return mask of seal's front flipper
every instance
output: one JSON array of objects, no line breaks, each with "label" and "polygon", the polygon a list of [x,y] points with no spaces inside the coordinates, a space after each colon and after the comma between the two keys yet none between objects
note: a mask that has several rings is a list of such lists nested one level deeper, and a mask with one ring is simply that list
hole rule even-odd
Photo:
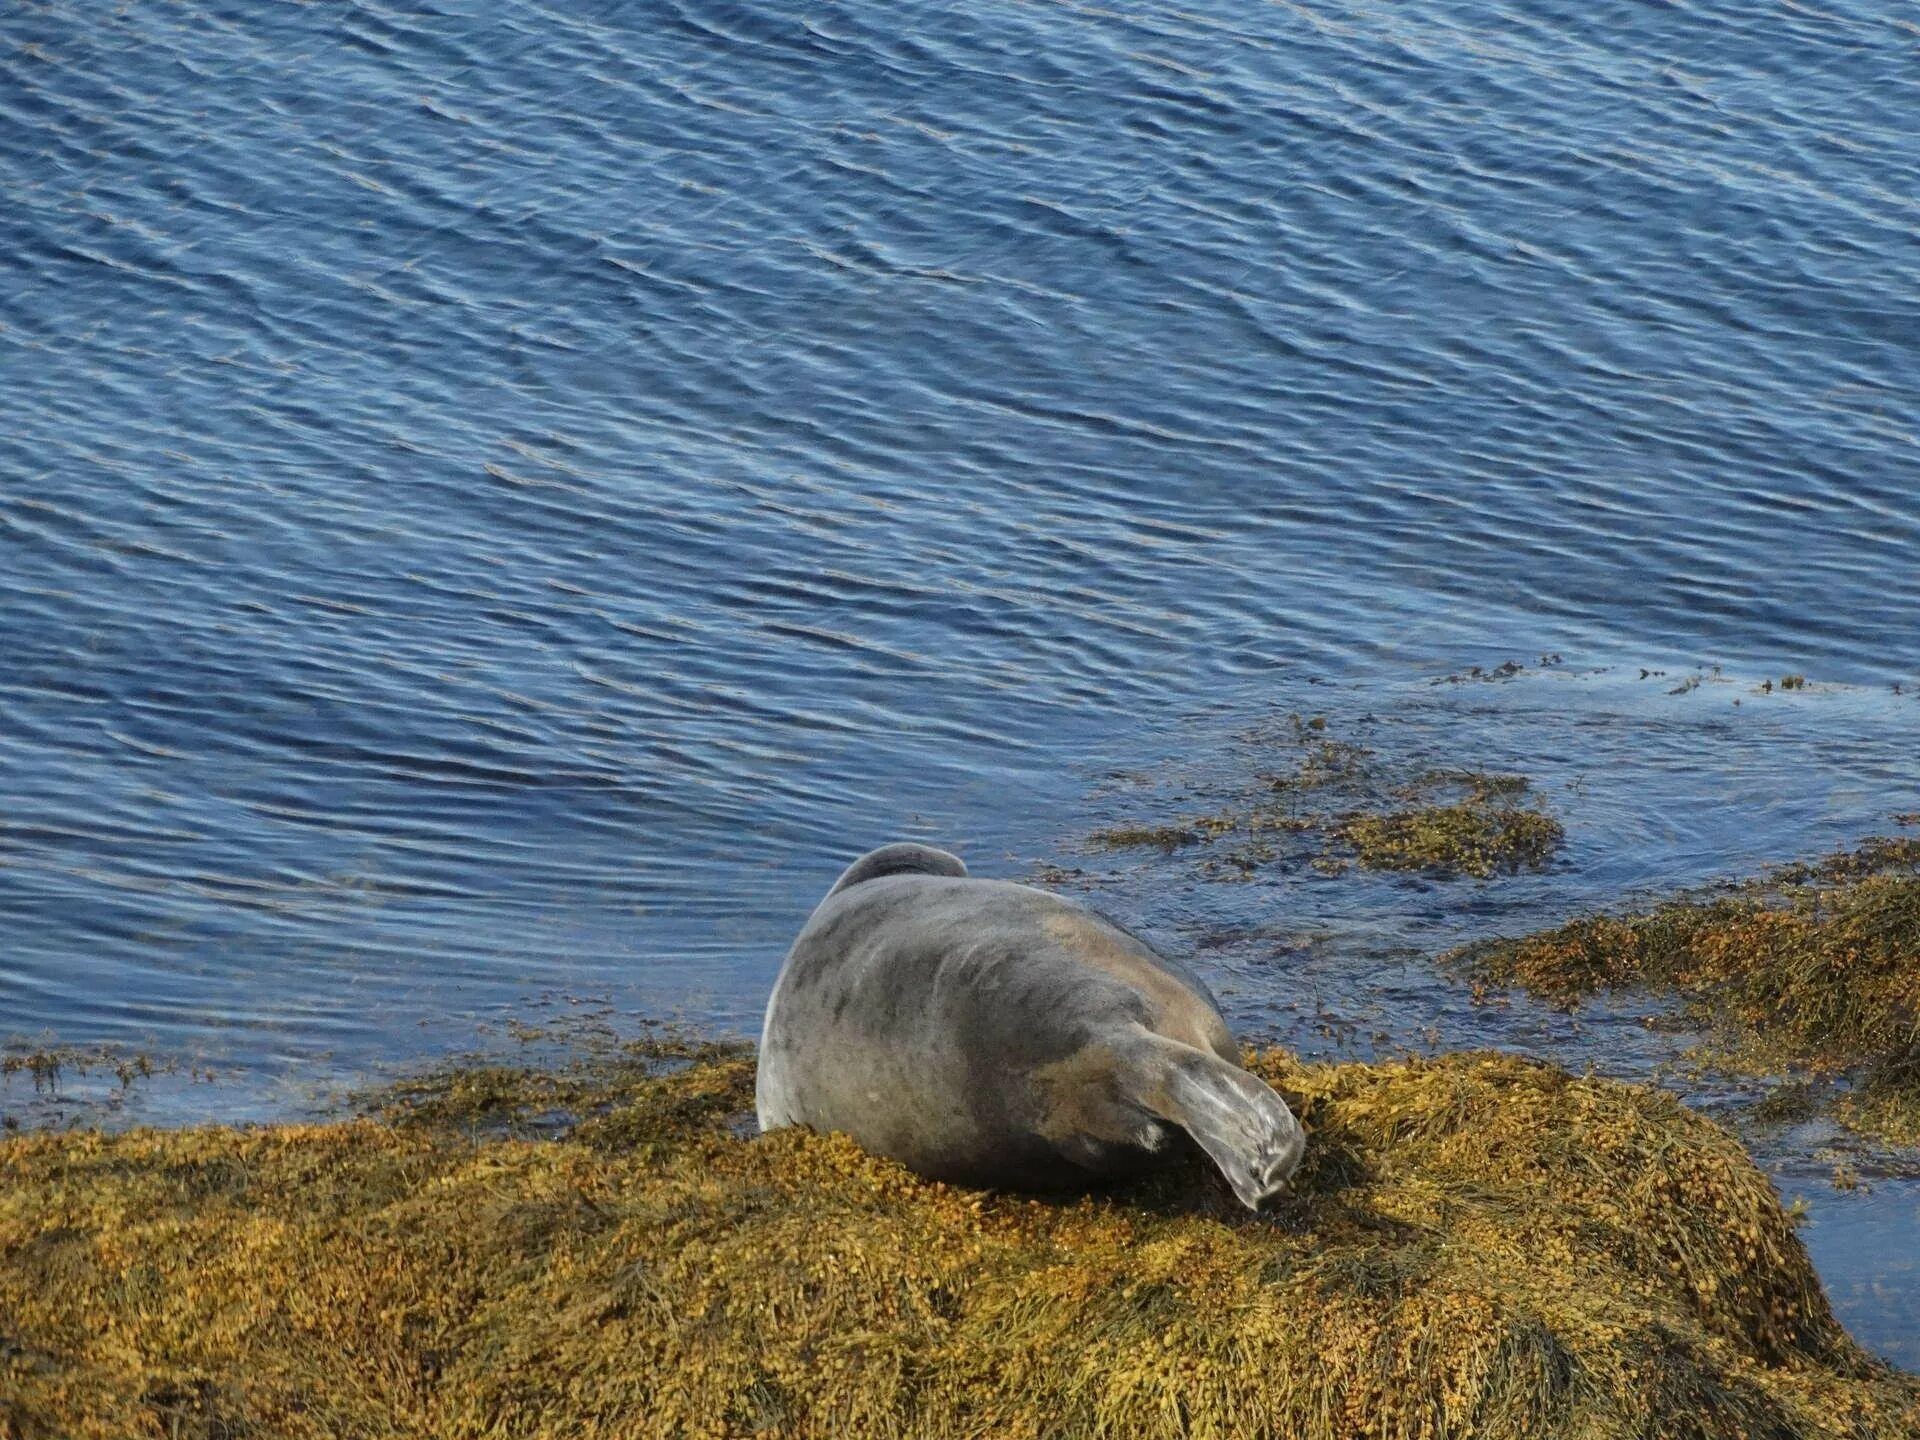
[{"label": "seal's front flipper", "polygon": [[1285,1102],[1268,1085],[1250,1073],[1214,1055],[1149,1032],[1142,1033],[1134,1056],[1138,1077],[1135,1101],[1154,1115],[1185,1130],[1213,1160],[1244,1205],[1256,1210],[1283,1193],[1304,1152],[1305,1134]]}]

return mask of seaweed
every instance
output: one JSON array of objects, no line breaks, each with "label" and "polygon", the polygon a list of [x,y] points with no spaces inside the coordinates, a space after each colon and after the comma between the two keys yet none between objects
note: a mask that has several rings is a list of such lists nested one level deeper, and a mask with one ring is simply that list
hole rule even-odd
[{"label": "seaweed", "polygon": [[122,1090],[131,1088],[136,1081],[152,1077],[158,1069],[171,1069],[168,1065],[157,1067],[151,1057],[137,1052],[125,1052],[111,1048],[54,1047],[30,1050],[23,1048],[0,1052],[0,1079],[26,1073],[30,1077],[36,1093],[59,1091],[63,1076],[70,1074],[88,1075],[101,1071],[112,1073]]},{"label": "seaweed", "polygon": [[1367,868],[1459,873],[1484,878],[1503,870],[1544,867],[1565,836],[1562,827],[1552,817],[1531,809],[1463,803],[1418,808],[1378,815],[1358,815],[1341,822],[1334,833],[1353,847],[1357,862]]},{"label": "seaweed", "polygon": [[[1214,812],[1186,816],[1170,823],[1127,823],[1096,830],[1088,839],[1101,849],[1154,848],[1169,853],[1195,846],[1208,846],[1202,872],[1216,878],[1245,879],[1280,861],[1304,862],[1322,873],[1339,874],[1354,866],[1372,870],[1417,872],[1435,878],[1491,876],[1547,866],[1565,842],[1563,826],[1542,808],[1522,801],[1533,788],[1526,776],[1464,768],[1431,768],[1411,773],[1353,742],[1327,738],[1325,717],[1290,717],[1291,741],[1300,754],[1288,768],[1255,774],[1253,792]],[[1283,834],[1300,838],[1291,847],[1275,842]]]},{"label": "seaweed", "polygon": [[834,1134],[749,1134],[753,1061],[741,1047],[644,1043],[552,1068],[455,1065],[364,1099],[364,1113],[321,1125],[26,1134],[0,1141],[0,1429],[7,1440],[110,1437],[557,1436],[1290,1437],[1905,1436],[1920,1426],[1920,1382],[1866,1356],[1834,1321],[1788,1213],[1732,1134],[1663,1093],[1491,1053],[1384,1064],[1306,1065],[1275,1051],[1250,1062],[1293,1104],[1312,1136],[1293,1199],[1253,1216],[1196,1160],[1119,1189],[1066,1200],[972,1191],[924,1180]]},{"label": "seaweed", "polygon": [[1727,894],[1679,898],[1634,915],[1586,917],[1538,934],[1471,946],[1451,956],[1482,985],[1516,985],[1569,1009],[1598,992],[1634,990],[1679,996],[1690,1019],[1712,1030],[1724,1066],[1754,1072],[1843,1078],[1834,1114],[1853,1128],[1900,1144],[1920,1143],[1920,840],[1872,836],[1854,849],[1776,870]]}]

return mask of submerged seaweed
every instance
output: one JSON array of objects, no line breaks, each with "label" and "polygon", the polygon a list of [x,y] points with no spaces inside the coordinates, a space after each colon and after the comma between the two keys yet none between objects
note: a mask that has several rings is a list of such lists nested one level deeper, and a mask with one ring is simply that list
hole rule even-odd
[{"label": "submerged seaweed", "polygon": [[1920,1382],[1873,1362],[1838,1327],[1777,1196],[1728,1132],[1661,1093],[1484,1053],[1384,1065],[1305,1066],[1275,1051],[1253,1062],[1299,1112],[1312,1137],[1296,1196],[1274,1215],[1247,1215],[1200,1165],[1071,1203],[974,1192],[923,1181],[841,1138],[795,1131],[745,1138],[753,1063],[740,1049],[679,1044],[546,1072],[507,1067],[453,1069],[373,1099],[374,1119],[250,1130],[33,1134],[0,1145],[0,1436],[41,1437],[598,1436],[1359,1437],[1906,1436],[1920,1428]]},{"label": "submerged seaweed", "polygon": [[1504,869],[1543,867],[1565,836],[1561,826],[1548,815],[1531,809],[1465,802],[1450,805],[1421,807],[1378,815],[1358,815],[1341,822],[1334,833],[1353,847],[1357,863],[1372,869],[1451,871],[1484,878]]},{"label": "submerged seaweed", "polygon": [[1677,994],[1688,1004],[1690,1015],[1716,1033],[1719,1059],[1738,1068],[1847,1076],[1853,1083],[1838,1107],[1839,1118],[1859,1129],[1899,1143],[1920,1143],[1920,840],[1874,837],[1851,851],[1784,868],[1731,894],[1674,900],[1642,914],[1584,918],[1543,933],[1471,947],[1455,955],[1482,984],[1513,984],[1570,1007],[1600,991],[1639,989]]},{"label": "submerged seaweed", "polygon": [[[1105,849],[1153,847],[1169,852],[1197,844],[1211,847],[1202,871],[1217,878],[1244,878],[1273,863],[1297,860],[1331,874],[1354,865],[1375,870],[1416,871],[1435,877],[1469,876],[1484,879],[1505,871],[1544,868],[1565,840],[1562,825],[1544,810],[1521,801],[1531,788],[1524,776],[1465,769],[1427,769],[1410,775],[1363,746],[1327,737],[1324,717],[1302,718],[1291,716],[1291,734],[1272,737],[1273,744],[1292,744],[1299,756],[1287,769],[1258,774],[1256,792],[1212,813],[1189,815],[1169,823],[1115,825],[1093,832],[1089,840]],[[1283,836],[1299,837],[1291,847],[1280,842]]]}]

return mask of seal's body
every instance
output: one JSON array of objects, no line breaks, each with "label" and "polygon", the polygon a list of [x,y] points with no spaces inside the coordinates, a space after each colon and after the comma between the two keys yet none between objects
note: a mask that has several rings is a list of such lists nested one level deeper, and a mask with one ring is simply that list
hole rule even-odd
[{"label": "seal's body", "polygon": [[1201,1146],[1251,1208],[1282,1191],[1304,1148],[1301,1130],[1279,1095],[1238,1066],[1237,1048],[1215,1002],[1198,979],[1119,927],[1060,897],[1019,884],[970,878],[957,857],[922,845],[892,845],[868,854],[848,869],[813,913],[791,950],[768,1005],[759,1060],[757,1107],[762,1129],[798,1124],[839,1131],[929,1177],[971,1184],[1047,1189],[1130,1173],[1165,1156],[1182,1130]]}]

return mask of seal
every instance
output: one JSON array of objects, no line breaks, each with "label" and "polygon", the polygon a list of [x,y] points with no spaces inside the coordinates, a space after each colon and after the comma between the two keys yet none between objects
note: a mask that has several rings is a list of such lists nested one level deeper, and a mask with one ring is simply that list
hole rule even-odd
[{"label": "seal", "polygon": [[1179,1154],[1187,1136],[1213,1161],[1243,1204],[1256,1209],[1284,1190],[1305,1146],[1303,1132],[1281,1096],[1239,1065],[1238,1049],[1215,1000],[1198,978],[1121,927],[1066,899],[1017,883],[971,877],[958,857],[929,846],[893,843],[863,856],[845,870],[802,928],[774,985],[762,1032],[756,1098],[762,1130],[798,1125],[845,1132],[868,1150],[899,1160],[923,1176],[977,1186],[1049,1190],[1132,1174]]}]

